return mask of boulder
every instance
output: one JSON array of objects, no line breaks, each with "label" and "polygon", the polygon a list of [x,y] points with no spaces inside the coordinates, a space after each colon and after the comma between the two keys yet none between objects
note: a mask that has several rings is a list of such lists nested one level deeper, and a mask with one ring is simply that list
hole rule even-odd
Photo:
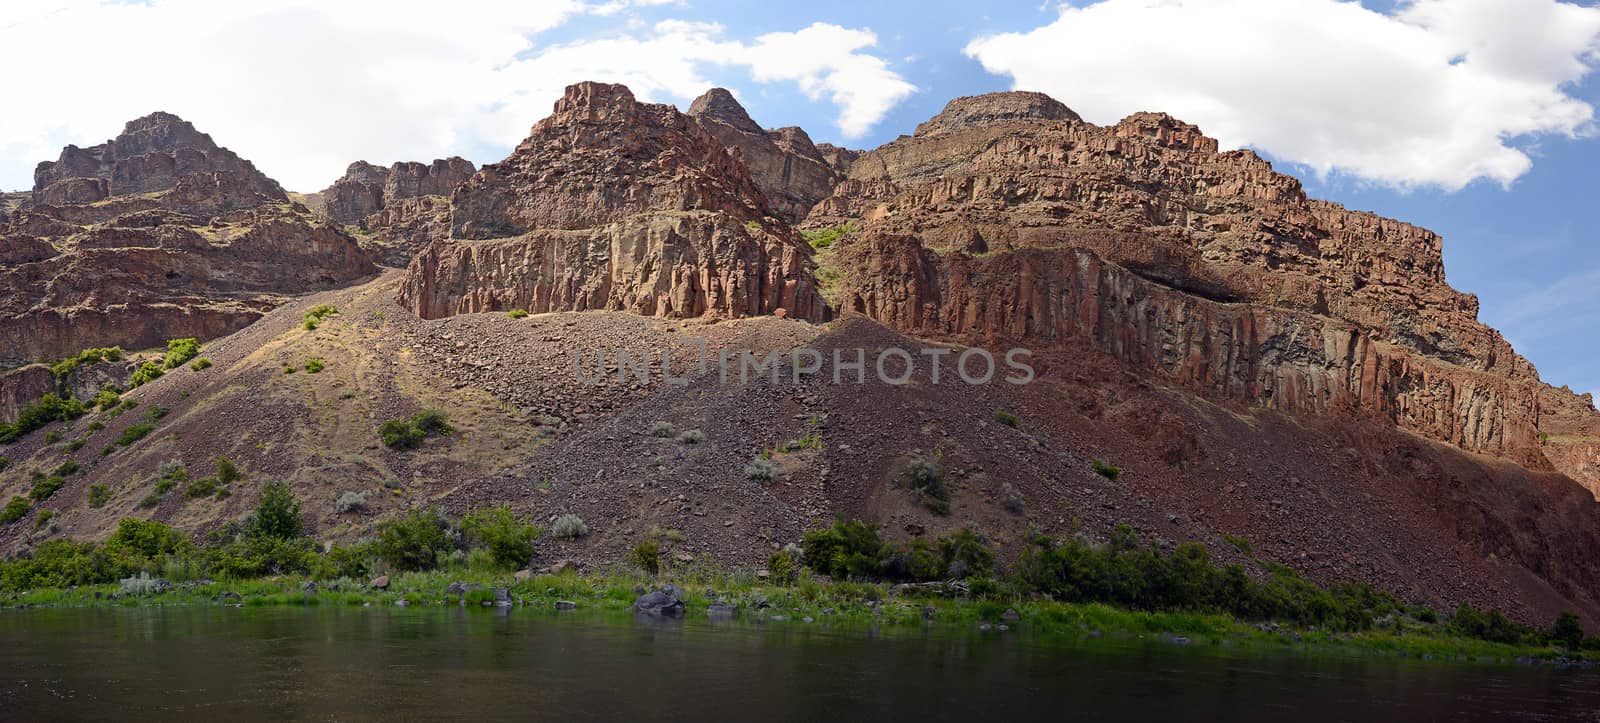
[{"label": "boulder", "polygon": [[684,614],[685,606],[676,589],[670,583],[659,590],[642,595],[637,598],[631,609],[637,613],[660,617],[680,617]]},{"label": "boulder", "polygon": [[369,583],[368,587],[372,589],[385,590],[390,586],[390,576],[386,575],[382,575],[372,579]]}]

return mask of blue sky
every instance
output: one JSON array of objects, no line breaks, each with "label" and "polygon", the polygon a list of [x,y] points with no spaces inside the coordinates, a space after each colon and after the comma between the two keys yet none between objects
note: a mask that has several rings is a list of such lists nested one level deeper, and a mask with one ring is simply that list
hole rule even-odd
[{"label": "blue sky", "polygon": [[[32,166],[69,142],[87,146],[114,135],[124,120],[158,109],[177,112],[297,191],[323,187],[356,157],[380,163],[459,154],[481,163],[499,160],[548,109],[562,85],[586,78],[625,81],[643,98],[683,105],[706,86],[730,86],[762,125],[801,125],[817,140],[866,149],[908,132],[956,96],[1022,87],[1049,92],[1093,122],[1108,123],[1137,110],[1163,110],[1196,123],[1228,145],[1252,147],[1304,181],[1310,194],[1427,227],[1443,235],[1450,284],[1481,296],[1483,320],[1501,330],[1551,383],[1600,393],[1600,248],[1593,242],[1600,145],[1591,128],[1600,85],[1592,76],[1600,18],[1593,4],[1543,0],[1427,0],[1353,3],[1328,0],[1105,0],[1101,2],[862,2],[754,3],[725,0],[467,0],[444,7],[420,2],[265,0],[250,4],[157,0],[130,5],[60,0],[37,4],[0,21],[0,64],[27,68],[49,56],[53,71],[14,76],[9,95],[30,113],[0,115],[0,189],[30,186]],[[136,62],[121,82],[107,83],[102,72]],[[80,38],[65,55],[56,40],[66,31]],[[79,72],[93,78],[93,93],[67,80]]]}]

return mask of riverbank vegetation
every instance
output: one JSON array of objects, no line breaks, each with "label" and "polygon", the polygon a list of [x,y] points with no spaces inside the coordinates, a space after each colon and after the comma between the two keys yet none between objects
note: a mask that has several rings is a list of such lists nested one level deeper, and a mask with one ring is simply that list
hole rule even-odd
[{"label": "riverbank vegetation", "polygon": [[1082,635],[1157,635],[1185,644],[1255,642],[1458,659],[1566,658],[1600,661],[1600,639],[1584,636],[1575,615],[1564,614],[1543,631],[1464,604],[1449,614],[1410,604],[1361,583],[1322,587],[1270,562],[1255,576],[1239,564],[1215,565],[1203,545],[1184,543],[1167,552],[1139,543],[1131,528],[1117,527],[1104,544],[1036,537],[1018,560],[1003,571],[980,533],[966,529],[936,540],[884,541],[874,525],[845,520],[806,534],[802,544],[776,551],[761,570],[728,570],[671,556],[647,539],[614,567],[581,571],[565,561],[540,574],[527,569],[547,532],[500,506],[451,520],[436,510],[418,510],[380,524],[367,543],[323,546],[302,535],[298,504],[282,485],[267,485],[253,515],[209,533],[200,543],[159,522],[127,518],[104,543],[50,539],[26,557],[0,562],[0,592],[6,605],[345,604],[370,605],[557,604],[626,610],[640,592],[668,582],[676,584],[690,611],[706,612],[714,602],[763,620],[876,624],[943,622]]}]

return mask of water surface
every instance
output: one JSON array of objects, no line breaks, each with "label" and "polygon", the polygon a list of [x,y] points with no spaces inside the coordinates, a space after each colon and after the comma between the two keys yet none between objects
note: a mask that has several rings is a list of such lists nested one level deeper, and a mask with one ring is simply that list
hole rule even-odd
[{"label": "water surface", "polygon": [[1228,648],[948,629],[836,630],[819,623],[653,623],[611,615],[531,610],[276,608],[37,609],[0,611],[0,718],[7,720],[561,720],[801,721],[1224,720],[1370,721],[1377,720],[1600,720],[1600,672],[1247,651]]}]

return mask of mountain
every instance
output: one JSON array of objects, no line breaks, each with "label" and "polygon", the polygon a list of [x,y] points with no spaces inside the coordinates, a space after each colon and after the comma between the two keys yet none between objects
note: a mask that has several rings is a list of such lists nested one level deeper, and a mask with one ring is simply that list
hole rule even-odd
[{"label": "mountain", "polygon": [[451,201],[451,239],[432,244],[410,263],[400,295],[401,304],[424,319],[484,311],[624,310],[654,316],[696,317],[708,314],[748,316],[784,311],[800,318],[823,320],[827,314],[811,274],[811,250],[790,227],[771,216],[767,198],[739,159],[691,117],[667,105],[638,103],[627,87],[584,82],[568,88],[550,117],[540,122],[506,160],[486,166],[456,189]]},{"label": "mountain", "polygon": [[32,194],[0,219],[0,365],[11,366],[43,358],[60,359],[88,347],[119,345],[133,350],[161,346],[171,337],[218,337],[245,327],[292,294],[348,284],[376,271],[367,254],[344,232],[314,218],[306,209],[291,202],[281,186],[174,114],[155,113],[128,123],[119,137],[90,148],[66,147],[57,161],[39,164]]},{"label": "mountain", "polygon": [[[646,536],[668,540],[674,558],[748,567],[834,517],[870,520],[896,540],[977,527],[1012,561],[1037,533],[1102,539],[1119,522],[1160,547],[1193,540],[1257,575],[1280,562],[1317,581],[1360,580],[1437,609],[1469,601],[1542,626],[1565,608],[1600,622],[1600,417],[1591,398],[1547,385],[1498,333],[1478,321],[1476,299],[1446,285],[1439,237],[1423,229],[1306,197],[1299,183],[1248,151],[1223,152],[1195,126],[1149,112],[1101,128],[1041,93],[1003,93],[957,99],[910,135],[866,152],[812,144],[798,130],[763,130],[726,91],[711,90],[685,112],[639,101],[622,85],[575,84],[506,159],[401,198],[393,169],[357,164],[319,202],[337,236],[418,197],[433,199],[407,267],[299,296],[204,348],[212,368],[172,372],[127,394],[165,415],[96,415],[104,427],[56,425],[6,446],[0,496],[27,495],[32,473],[75,461],[80,471],[40,506],[56,514],[0,527],[0,549],[19,553],[52,536],[103,537],[121,516],[156,517],[199,535],[244,515],[265,479],[289,480],[319,539],[360,540],[379,520],[417,506],[458,512],[500,502],[540,519],[578,513],[592,532],[581,540],[540,541],[539,561],[615,562]],[[970,385],[918,363],[905,385],[834,383],[827,373],[794,382],[789,355],[801,348],[870,359],[891,346],[921,359],[970,347],[1032,349],[1033,383]],[[425,408],[443,409],[459,432],[405,451],[380,444],[377,426]],[[247,472],[227,499],[157,490],[162,470],[200,475],[223,454]],[[693,366],[697,338],[710,352],[777,354],[779,379],[727,380]],[[931,509],[906,480],[932,468],[949,488],[948,513]],[[614,373],[617,349],[655,350],[646,380]],[[601,349],[614,372],[593,386],[575,377],[574,355],[589,365]],[[19,377],[0,393],[22,398],[51,382]],[[340,512],[333,501],[350,492],[365,494],[367,507]],[[757,457],[774,464],[769,482],[743,471]],[[137,423],[154,427],[142,441],[112,444]],[[325,304],[339,310],[310,329],[304,315]],[[663,382],[661,349],[686,384]],[[89,507],[90,486],[105,485],[110,500]]]},{"label": "mountain", "polygon": [[334,222],[347,228],[373,250],[378,261],[387,266],[403,267],[431,240],[448,236],[449,216],[449,198],[456,187],[477,172],[472,163],[457,156],[426,164],[415,162],[398,162],[387,168],[360,161],[350,164],[344,176],[316,195],[311,207]]}]

